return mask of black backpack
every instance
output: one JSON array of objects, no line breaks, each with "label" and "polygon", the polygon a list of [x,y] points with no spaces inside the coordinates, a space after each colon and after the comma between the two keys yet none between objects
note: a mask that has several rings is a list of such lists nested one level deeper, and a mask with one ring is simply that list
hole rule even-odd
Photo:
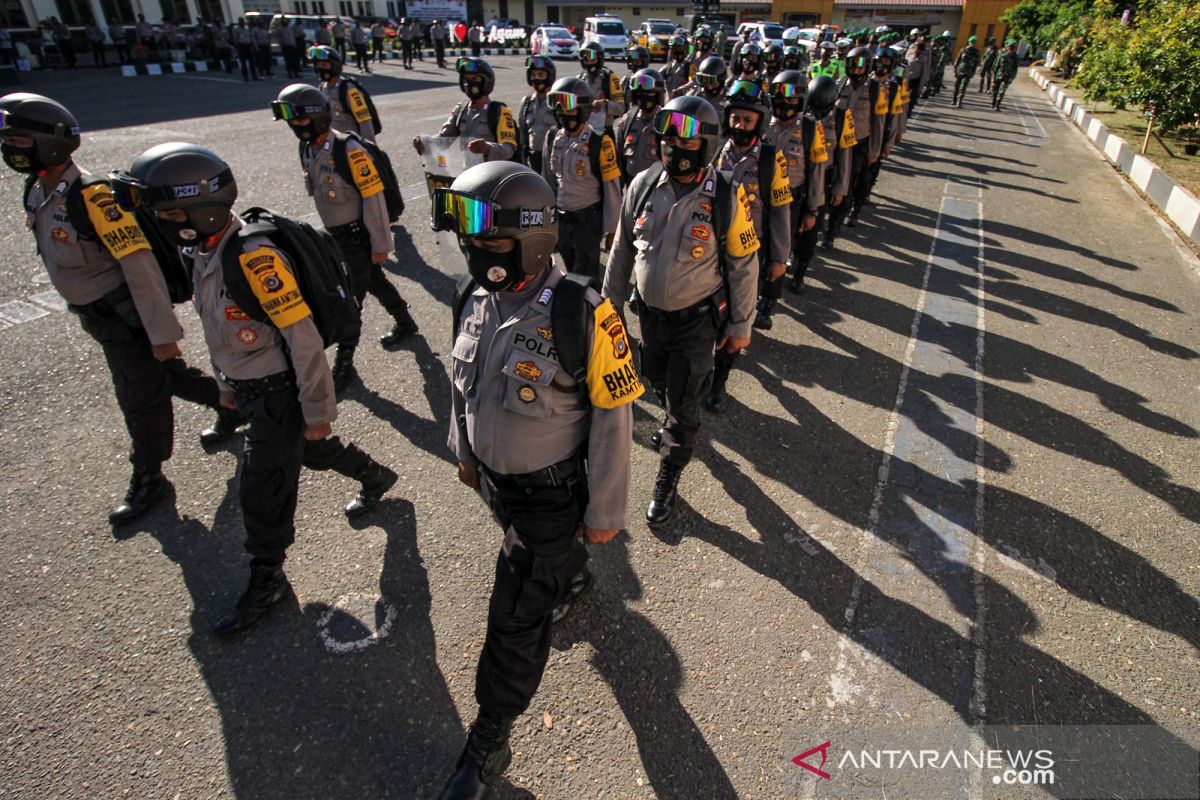
[{"label": "black backpack", "polygon": [[[554,288],[551,303],[551,327],[560,365],[581,387],[585,386],[588,362],[587,341],[587,332],[592,310],[586,299],[588,288],[600,290],[593,278],[578,273],[566,273]],[[453,308],[452,339],[457,339],[461,315],[467,301],[478,285],[469,273],[460,276],[457,282]]]},{"label": "black backpack", "polygon": [[251,318],[261,323],[272,323],[270,318],[251,289],[239,260],[245,238],[263,236],[288,257],[301,294],[312,313],[314,321],[326,347],[353,337],[361,328],[360,306],[355,296],[350,272],[336,243],[330,235],[305,223],[293,220],[266,209],[256,207],[246,210],[240,217],[247,223],[237,233],[237,246],[226,245],[223,250],[221,267],[226,289],[230,298]]},{"label": "black backpack", "polygon": [[376,135],[382,132],[382,125],[381,118],[376,109],[369,93],[354,79],[343,75],[338,87],[340,103],[343,109],[349,111],[348,92],[351,85],[361,92],[372,119],[373,128]]},{"label": "black backpack", "polygon": [[[353,141],[364,149],[372,161],[379,174],[384,187],[383,193],[387,207],[389,221],[395,223],[404,212],[405,206],[398,180],[389,157],[378,145],[364,139],[354,132],[338,132],[333,140],[332,155],[335,168],[344,181],[356,186],[347,155],[347,142]],[[301,149],[306,144],[302,142]]]},{"label": "black backpack", "polygon": [[[167,239],[161,232],[151,212],[139,209],[133,215],[150,247],[151,251],[163,274],[171,304],[177,304],[189,301],[194,293],[190,268],[181,256],[179,248]],[[65,203],[70,224],[75,228],[80,239],[99,243],[99,238],[85,208],[82,189],[99,184],[109,184],[105,178],[98,176],[85,176],[67,188]],[[28,199],[37,178],[31,175],[25,182],[23,204],[28,208]]]}]

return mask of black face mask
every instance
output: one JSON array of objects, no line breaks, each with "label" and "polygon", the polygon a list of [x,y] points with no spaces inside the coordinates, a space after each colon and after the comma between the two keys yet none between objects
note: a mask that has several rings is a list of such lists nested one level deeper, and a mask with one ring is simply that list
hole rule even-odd
[{"label": "black face mask", "polygon": [[694,176],[703,166],[700,160],[701,151],[695,151],[676,148],[664,143],[660,145],[660,153],[664,161],[666,173],[672,178],[682,180]]},{"label": "black face mask", "polygon": [[155,221],[156,226],[166,238],[178,247],[192,247],[200,244],[207,236],[198,231],[191,221],[179,222],[158,217]]},{"label": "black face mask", "polygon": [[315,126],[310,119],[308,123],[302,126],[290,125],[289,126],[294,135],[301,141],[308,142],[313,140],[319,135]]},{"label": "black face mask", "polygon": [[742,129],[729,128],[729,137],[735,146],[742,147],[747,147],[754,143],[757,136],[755,132]]},{"label": "black face mask", "polygon": [[35,174],[44,170],[46,166],[41,161],[36,152],[36,145],[25,147],[19,147],[7,144],[0,144],[0,154],[3,158],[4,163],[16,172],[24,174]]},{"label": "black face mask", "polygon": [[700,53],[707,53],[711,48],[711,43],[701,40],[698,45],[698,49]]},{"label": "black face mask", "polygon": [[545,93],[550,88],[551,84],[548,80],[531,80],[529,83],[536,93]]},{"label": "black face mask", "polygon": [[557,110],[554,115],[559,127],[564,129],[570,133],[577,131],[583,122],[582,114],[579,110],[569,115]]},{"label": "black face mask", "polygon": [[338,75],[338,72],[332,69],[325,69],[317,68],[316,73],[322,82],[327,82]]},{"label": "black face mask", "polygon": [[469,273],[481,287],[490,292],[507,291],[526,278],[518,262],[518,246],[508,253],[497,253],[468,244],[463,247],[467,256]]},{"label": "black face mask", "polygon": [[799,112],[800,107],[798,103],[789,103],[781,101],[777,101],[775,108],[775,116],[782,121],[787,121],[793,119]]},{"label": "black face mask", "polygon": [[648,95],[638,92],[633,98],[638,108],[648,113],[654,111],[657,106],[656,98],[652,95]]},{"label": "black face mask", "polygon": [[460,88],[469,98],[474,99],[484,96],[484,94],[482,86],[476,83],[464,79],[460,81]]},{"label": "black face mask", "polygon": [[848,76],[852,84],[859,85],[863,83],[867,76],[867,72],[865,70],[857,73],[848,73]]},{"label": "black face mask", "polygon": [[599,62],[592,62],[590,63],[584,63],[583,67],[586,72],[590,74],[594,74],[600,69],[601,65]]}]

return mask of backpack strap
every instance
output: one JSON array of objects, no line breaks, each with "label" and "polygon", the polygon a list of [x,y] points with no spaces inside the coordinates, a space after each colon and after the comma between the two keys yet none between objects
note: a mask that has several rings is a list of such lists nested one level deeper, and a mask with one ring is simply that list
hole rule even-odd
[{"label": "backpack strap", "polygon": [[733,218],[734,211],[733,205],[736,201],[736,193],[731,172],[716,170],[715,175],[716,182],[715,193],[715,201],[713,205],[713,226],[716,232],[719,271],[726,280],[728,275],[728,268],[726,250],[726,239],[729,226]]},{"label": "backpack strap", "polygon": [[776,151],[773,145],[763,142],[761,145],[758,164],[759,196],[762,200],[763,208],[761,217],[762,223],[762,230],[759,237],[761,241],[770,243],[771,190],[773,186],[776,166]]},{"label": "backpack strap", "polygon": [[560,364],[574,379],[581,386],[586,383],[588,361],[587,344],[587,313],[590,309],[586,299],[588,289],[598,289],[594,279],[588,276],[576,273],[566,273],[555,287],[551,307],[551,326]]},{"label": "backpack strap", "polygon": [[356,185],[350,170],[347,153],[347,142],[352,139],[361,145],[363,140],[358,134],[351,132],[336,132],[332,139],[331,154],[335,169],[342,180],[353,186]]},{"label": "backpack strap", "polygon": [[81,239],[92,240],[97,239],[95,229],[87,213],[83,197],[83,189],[100,184],[107,184],[107,180],[103,177],[96,175],[83,176],[68,187],[65,194],[65,203],[69,220]]},{"label": "backpack strap", "polygon": [[457,279],[452,307],[453,311],[452,328],[452,341],[457,338],[460,326],[461,316],[467,301],[478,285],[470,273],[464,273]]},{"label": "backpack strap", "polygon": [[[661,161],[657,161],[641,173],[647,176],[638,193],[633,196],[633,213],[635,218],[640,216],[646,204],[665,168]],[[718,236],[723,236],[725,231],[719,231]]]},{"label": "backpack strap", "polygon": [[502,112],[507,106],[504,102],[489,99],[487,110],[488,115],[487,120],[488,128],[492,135],[494,141],[499,142],[499,135],[498,130]]}]

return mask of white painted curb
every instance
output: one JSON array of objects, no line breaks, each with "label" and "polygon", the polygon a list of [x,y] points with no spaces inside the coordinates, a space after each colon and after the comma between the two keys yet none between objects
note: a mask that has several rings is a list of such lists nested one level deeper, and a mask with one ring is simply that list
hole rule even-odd
[{"label": "white painted curb", "polygon": [[1035,68],[1029,67],[1029,75],[1048,95],[1052,103],[1073,121],[1094,145],[1195,243],[1200,245],[1200,200],[1178,184],[1150,160],[1140,154],[1122,139],[1112,133],[1079,103],[1066,95],[1058,86],[1053,84]]}]

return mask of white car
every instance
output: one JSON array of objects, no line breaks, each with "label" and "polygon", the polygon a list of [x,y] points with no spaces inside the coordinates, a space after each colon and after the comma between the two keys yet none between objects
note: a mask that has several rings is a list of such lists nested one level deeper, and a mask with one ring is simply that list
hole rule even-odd
[{"label": "white car", "polygon": [[606,58],[624,59],[626,51],[630,43],[628,32],[622,20],[617,16],[610,14],[600,14],[595,16],[587,17],[584,24],[583,44],[598,43],[602,48]]},{"label": "white car", "polygon": [[545,55],[554,58],[561,58],[578,59],[579,53],[579,44],[566,28],[555,26],[543,26],[536,29],[531,38],[531,50],[533,55]]},{"label": "white car", "polygon": [[783,46],[783,26],[773,22],[762,21],[758,22],[743,22],[738,26],[735,42],[740,41],[744,31],[751,31],[751,40],[763,47],[773,43]]}]

